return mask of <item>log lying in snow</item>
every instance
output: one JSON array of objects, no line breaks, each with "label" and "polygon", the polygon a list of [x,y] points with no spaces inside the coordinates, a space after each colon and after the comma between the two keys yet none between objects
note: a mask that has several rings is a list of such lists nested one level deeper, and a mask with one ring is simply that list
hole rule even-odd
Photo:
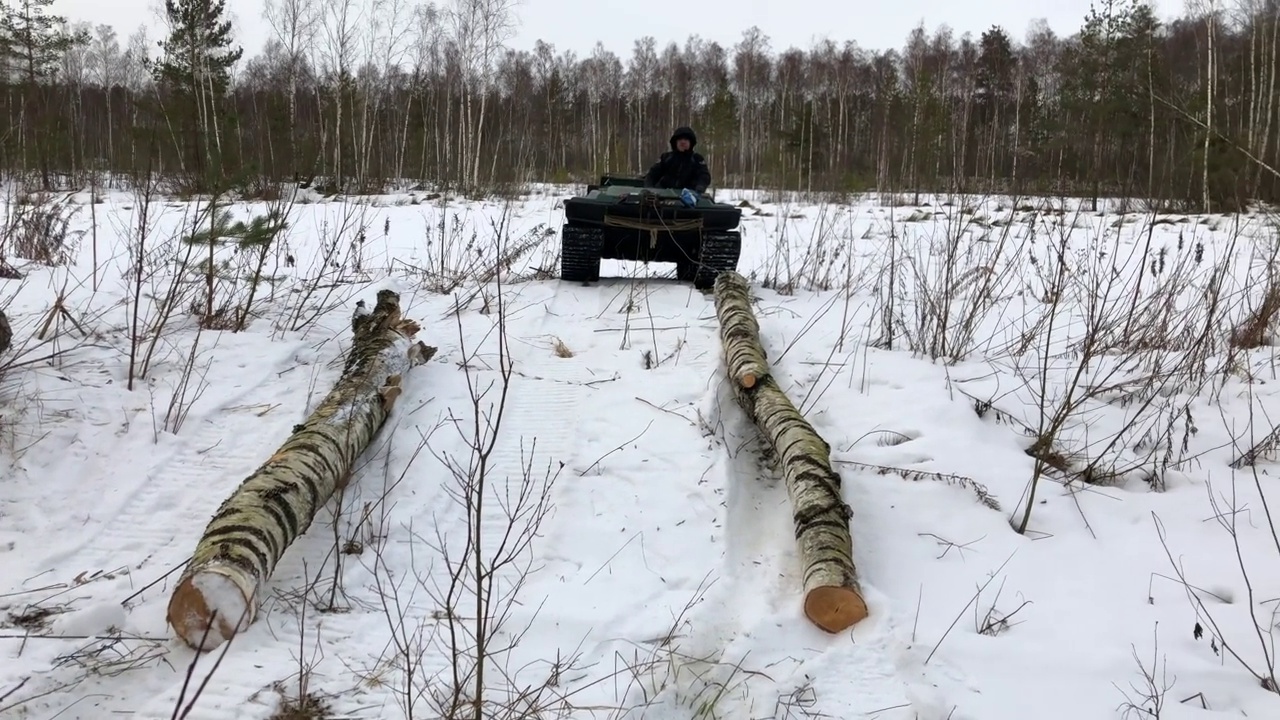
[{"label": "log lying in snow", "polygon": [[744,277],[734,271],[718,274],[714,289],[715,304],[728,375],[738,403],[770,443],[780,462],[794,515],[795,529],[803,568],[804,612],[816,626],[833,633],[846,629],[868,616],[868,609],[862,597],[853,558],[849,524],[851,510],[841,497],[841,480],[829,461],[830,447],[801,414],[772,377],[760,339],[758,323],[752,312],[750,287]]},{"label": "log lying in snow", "polygon": [[353,343],[339,381],[306,421],[297,426],[278,451],[244,481],[221,506],[208,525],[170,599],[167,620],[184,642],[198,650],[211,650],[236,633],[244,631],[255,619],[259,589],[269,578],[286,549],[309,527],[317,512],[347,480],[354,463],[381,428],[401,391],[401,379],[412,367],[428,362],[437,350],[413,339],[420,327],[414,320],[402,318],[397,293],[382,289],[372,312],[363,312],[363,301],[352,321]]}]

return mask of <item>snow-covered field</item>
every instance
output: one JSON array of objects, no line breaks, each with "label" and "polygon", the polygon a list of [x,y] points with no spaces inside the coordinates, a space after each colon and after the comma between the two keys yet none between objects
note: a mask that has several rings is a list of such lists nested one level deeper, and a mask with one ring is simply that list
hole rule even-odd
[{"label": "snow-covered field", "polygon": [[[26,279],[0,281],[16,336],[2,381],[0,531],[0,718],[167,718],[198,694],[189,718],[267,718],[304,695],[315,713],[275,717],[439,718],[438,705],[475,697],[476,628],[483,627],[485,717],[968,720],[1278,717],[1274,678],[1280,547],[1268,502],[1277,500],[1271,453],[1280,412],[1271,331],[1280,302],[1275,217],[1093,213],[1054,199],[926,198],[923,207],[873,196],[825,206],[740,191],[720,194],[745,206],[742,272],[754,280],[763,335],[779,381],[832,446],[853,516],[854,553],[872,615],[847,633],[826,635],[805,620],[787,493],[725,385],[712,298],[674,280],[674,267],[605,263],[602,282],[589,288],[556,280],[561,188],[507,204],[402,196],[285,206],[289,227],[268,253],[222,248],[214,304],[226,328],[261,275],[245,330],[198,329],[206,298],[203,246],[176,271],[203,205],[114,194],[91,206],[85,193],[70,199],[70,263],[50,267],[7,253]],[[198,660],[165,626],[168,593],[216,506],[287,437],[338,376],[355,301],[392,287],[438,355],[409,374],[394,413],[345,491],[286,554],[252,629]],[[471,532],[476,524],[489,607],[477,613]],[[478,453],[489,441],[480,506],[468,502]],[[268,213],[267,202],[233,205],[235,220]],[[8,203],[7,228],[38,208]]]}]

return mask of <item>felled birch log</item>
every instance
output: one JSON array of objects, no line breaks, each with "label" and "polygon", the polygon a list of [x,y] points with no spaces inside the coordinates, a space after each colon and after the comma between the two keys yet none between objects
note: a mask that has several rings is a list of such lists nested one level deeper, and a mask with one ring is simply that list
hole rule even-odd
[{"label": "felled birch log", "polygon": [[402,317],[397,293],[382,289],[372,312],[365,311],[361,302],[352,320],[353,342],[339,381],[307,419],[297,426],[280,448],[224,501],[207,526],[170,598],[166,620],[186,643],[197,650],[211,650],[254,622],[261,587],[267,582],[286,549],[308,529],[318,511],[347,480],[355,462],[382,427],[402,390],[401,379],[411,368],[429,361],[437,350],[413,339],[420,327],[414,320]]},{"label": "felled birch log", "polygon": [[852,512],[841,496],[841,479],[830,463],[830,448],[789,399],[772,376],[760,338],[758,323],[752,311],[750,286],[742,275],[735,272],[719,273],[713,290],[727,373],[737,401],[771,446],[779,460],[793,512],[795,533],[803,569],[804,611],[809,620],[827,632],[840,632],[868,616],[853,559],[849,522]]}]

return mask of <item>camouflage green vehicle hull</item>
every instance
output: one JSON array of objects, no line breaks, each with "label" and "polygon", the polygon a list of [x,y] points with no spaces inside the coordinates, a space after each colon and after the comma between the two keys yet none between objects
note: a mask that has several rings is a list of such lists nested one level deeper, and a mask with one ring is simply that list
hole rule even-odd
[{"label": "camouflage green vehicle hull", "polygon": [[692,282],[698,289],[710,289],[720,272],[736,270],[741,248],[739,228],[741,209],[703,197],[691,208],[681,203],[679,190],[644,188],[640,179],[604,176],[600,183],[588,186],[586,195],[569,198],[564,202],[566,221],[562,229],[561,280],[575,282],[594,282],[599,280],[601,259],[676,263],[677,279]]}]

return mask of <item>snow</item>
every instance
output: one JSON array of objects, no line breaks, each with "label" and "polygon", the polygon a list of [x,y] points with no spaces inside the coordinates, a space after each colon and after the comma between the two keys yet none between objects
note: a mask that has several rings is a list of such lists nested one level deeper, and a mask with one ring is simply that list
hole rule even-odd
[{"label": "snow", "polygon": [[[408,374],[389,424],[362,459],[350,486],[282,558],[251,628],[200,659],[182,705],[222,656],[191,717],[265,719],[302,687],[344,718],[437,717],[431,703],[451,688],[449,638],[459,638],[466,672],[477,614],[469,562],[449,622],[449,569],[468,549],[468,495],[493,583],[488,694],[495,704],[537,687],[544,718],[840,718],[1005,720],[1125,717],[1125,702],[1144,704],[1143,664],[1164,685],[1162,719],[1274,716],[1277,699],[1254,675],[1275,662],[1273,609],[1280,589],[1280,545],[1272,528],[1271,433],[1279,407],[1269,329],[1261,347],[1239,349],[1226,341],[1262,300],[1277,238],[1274,215],[1193,216],[1090,211],[1072,200],[864,196],[832,202],[751,191],[722,191],[721,200],[745,201],[742,270],[754,283],[762,335],[779,382],[829,443],[851,508],[855,556],[871,616],[847,632],[829,636],[806,622],[787,494],[725,384],[712,299],[673,279],[674,267],[605,262],[602,282],[588,287],[555,280],[562,188],[540,187],[517,201],[424,200],[421,194],[296,203],[245,331],[198,330],[185,295],[158,341],[147,373],[128,390],[138,199],[122,191],[97,204],[98,289],[94,289],[88,193],[76,195],[74,262],[54,268],[14,259],[27,278],[0,284],[16,336],[0,395],[0,455],[6,465],[0,502],[0,659],[0,716],[30,718],[170,717],[194,656],[164,624],[168,594],[212,512],[321,400],[340,370],[357,302],[391,287],[438,355]],[[180,228],[200,215],[196,202],[168,200],[151,209],[141,308],[144,324],[164,315]],[[1035,430],[1061,421],[1052,459],[1077,471],[1041,478],[1022,534]],[[89,336],[62,320],[43,341],[34,338],[58,295]],[[469,448],[477,433],[493,452],[481,465]],[[489,274],[495,256],[519,245],[527,250]],[[188,267],[177,286],[199,291],[204,278]],[[266,212],[266,202],[240,202],[236,217]],[[1083,366],[1081,344],[1092,326],[1097,347]],[[243,298],[247,288],[225,281],[221,296]],[[244,256],[222,249],[235,278]],[[1260,445],[1255,464],[1233,462]]]}]

